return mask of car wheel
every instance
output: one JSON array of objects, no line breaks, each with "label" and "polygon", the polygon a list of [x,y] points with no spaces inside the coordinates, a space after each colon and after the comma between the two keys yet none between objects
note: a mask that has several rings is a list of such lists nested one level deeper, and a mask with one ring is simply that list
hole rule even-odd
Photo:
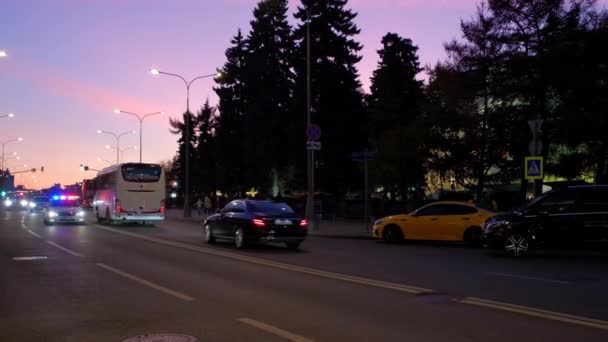
[{"label": "car wheel", "polygon": [[242,228],[238,228],[235,234],[235,245],[237,249],[241,249],[245,248],[246,244],[245,239],[245,234],[243,229]]},{"label": "car wheel", "polygon": [[463,239],[466,244],[473,247],[477,247],[480,246],[481,242],[481,234],[482,236],[481,228],[477,227],[470,227],[464,232]]},{"label": "car wheel", "polygon": [[528,239],[524,236],[519,234],[512,234],[505,239],[504,250],[507,254],[511,256],[518,257],[525,255],[529,250],[529,243]]},{"label": "car wheel", "polygon": [[215,238],[212,233],[212,230],[209,224],[206,224],[203,229],[204,229],[204,239],[206,243],[211,244],[215,243]]},{"label": "car wheel", "polygon": [[291,250],[295,250],[294,251],[298,249],[301,243],[302,242],[286,242],[287,249]]},{"label": "car wheel", "polygon": [[404,239],[403,233],[399,227],[395,225],[390,225],[386,227],[385,228],[383,232],[383,240],[387,242],[388,243],[399,243],[403,241]]}]

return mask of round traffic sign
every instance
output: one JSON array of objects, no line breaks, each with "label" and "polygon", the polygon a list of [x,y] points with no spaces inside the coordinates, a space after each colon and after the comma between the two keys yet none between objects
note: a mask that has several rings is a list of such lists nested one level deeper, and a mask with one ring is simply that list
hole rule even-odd
[{"label": "round traffic sign", "polygon": [[321,136],[321,129],[318,125],[314,124],[310,124],[312,125],[309,125],[306,131],[306,133],[308,140],[313,141],[319,140]]}]

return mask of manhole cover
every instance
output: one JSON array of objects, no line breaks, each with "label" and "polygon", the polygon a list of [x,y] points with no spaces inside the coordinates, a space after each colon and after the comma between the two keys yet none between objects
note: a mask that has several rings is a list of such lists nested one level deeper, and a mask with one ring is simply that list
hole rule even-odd
[{"label": "manhole cover", "polygon": [[130,338],[123,341],[124,342],[196,342],[197,340],[195,337],[186,335],[176,334],[145,334],[147,335],[142,335]]}]

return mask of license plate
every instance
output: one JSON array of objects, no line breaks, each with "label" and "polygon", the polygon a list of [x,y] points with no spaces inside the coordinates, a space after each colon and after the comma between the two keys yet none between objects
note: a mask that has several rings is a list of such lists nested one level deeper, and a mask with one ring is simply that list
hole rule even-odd
[{"label": "license plate", "polygon": [[276,220],[275,221],[275,225],[283,225],[281,226],[293,225],[293,222],[291,220],[287,219],[278,219]]}]

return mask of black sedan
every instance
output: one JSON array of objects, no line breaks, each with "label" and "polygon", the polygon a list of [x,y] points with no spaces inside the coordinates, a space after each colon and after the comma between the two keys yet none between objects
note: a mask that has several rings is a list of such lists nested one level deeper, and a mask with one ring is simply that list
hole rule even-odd
[{"label": "black sedan", "polygon": [[216,239],[226,239],[234,241],[236,247],[241,249],[252,243],[285,243],[289,249],[297,249],[307,236],[307,221],[297,216],[293,210],[285,203],[265,200],[236,200],[227,204],[219,213],[209,216],[203,223],[204,236],[207,243],[214,243]]}]

